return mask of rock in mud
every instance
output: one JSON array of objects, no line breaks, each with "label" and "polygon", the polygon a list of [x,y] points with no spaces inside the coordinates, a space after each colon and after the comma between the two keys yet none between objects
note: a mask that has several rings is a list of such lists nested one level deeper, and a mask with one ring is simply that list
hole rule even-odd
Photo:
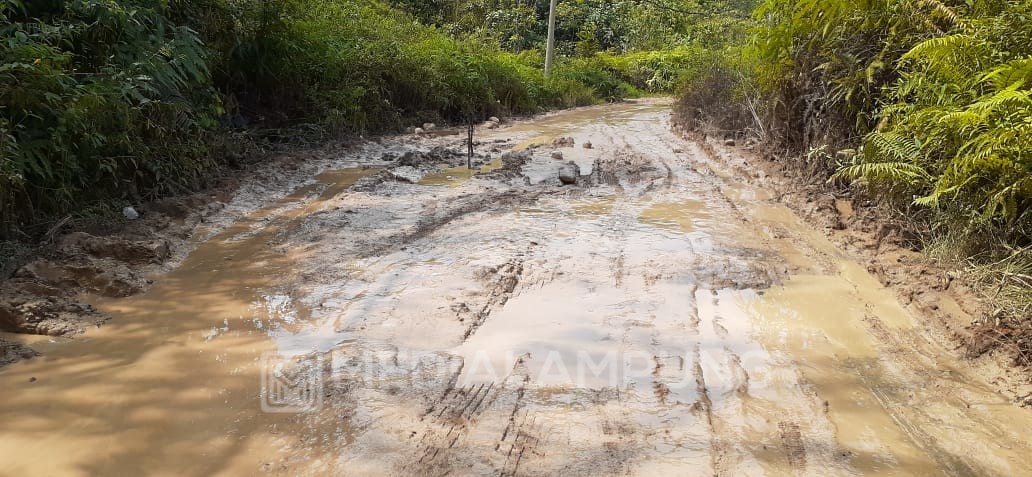
[{"label": "rock in mud", "polygon": [[405,152],[401,157],[397,158],[396,163],[400,166],[408,166],[417,167],[426,163],[429,162],[427,156],[418,151],[410,151]]},{"label": "rock in mud", "polygon": [[28,347],[17,343],[6,341],[0,339],[0,367],[24,359],[30,359],[39,355],[39,353]]},{"label": "rock in mud", "polygon": [[575,144],[575,140],[571,137],[567,136],[565,137],[561,137],[557,138],[552,141],[552,146],[557,148],[568,147],[573,147]]},{"label": "rock in mud", "polygon": [[4,283],[4,289],[0,291],[0,330],[9,332],[60,336],[77,334],[106,321],[107,317],[98,312],[90,305],[79,303],[72,297],[66,296],[58,289],[50,289],[50,293],[39,293],[47,286],[24,279],[13,279]]},{"label": "rock in mud", "polygon": [[593,147],[592,143],[589,141],[587,141],[581,145],[585,149],[592,149]]},{"label": "rock in mud", "polygon": [[649,177],[661,177],[665,175],[665,171],[661,171],[655,167],[654,163],[648,158],[639,154],[619,154],[611,156],[609,155],[595,160],[589,180],[592,185],[609,184],[618,184],[622,183],[633,184],[638,183]]},{"label": "rock in mud", "polygon": [[422,125],[422,129],[427,132],[434,130],[436,128],[436,124],[434,123],[425,123]]},{"label": "rock in mud", "polygon": [[466,163],[467,153],[464,149],[460,151],[443,146],[435,146],[430,151],[425,154],[428,159],[435,163],[444,162],[453,165],[461,165]]},{"label": "rock in mud", "polygon": [[482,174],[481,177],[499,180],[503,180],[521,176],[521,168],[533,158],[528,151],[509,151],[501,154],[500,159],[503,165],[498,169]]},{"label": "rock in mud", "polygon": [[561,160],[564,158],[563,153],[560,151],[554,151],[550,154],[552,159]]},{"label": "rock in mud", "polygon": [[422,128],[415,128],[413,132],[416,135],[421,136],[425,134],[425,130]]},{"label": "rock in mud", "polygon": [[500,119],[497,117],[493,116],[488,119],[489,122],[498,123],[500,122]]},{"label": "rock in mud", "polygon": [[126,219],[130,220],[134,220],[139,218],[139,213],[132,207],[125,207],[123,210],[123,215]]},{"label": "rock in mud", "polygon": [[729,139],[731,138],[724,140],[724,145],[726,146],[730,146],[732,147],[736,145],[736,141],[733,139]]},{"label": "rock in mud", "polygon": [[580,175],[580,169],[578,165],[572,161],[570,161],[559,169],[559,179],[561,183],[566,185],[575,184]]}]

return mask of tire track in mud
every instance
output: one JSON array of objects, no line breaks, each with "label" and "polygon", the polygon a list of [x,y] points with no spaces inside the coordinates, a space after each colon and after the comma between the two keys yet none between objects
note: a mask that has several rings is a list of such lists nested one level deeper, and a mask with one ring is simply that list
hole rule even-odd
[{"label": "tire track in mud", "polygon": [[466,330],[463,336],[463,341],[468,340],[489,317],[493,310],[502,308],[513,295],[524,274],[524,264],[528,251],[521,254],[494,270],[487,272],[494,276],[489,282],[487,296],[483,303],[476,312],[471,312],[466,303],[453,304],[452,309],[457,311],[457,319],[466,325]]},{"label": "tire track in mud", "polygon": [[538,447],[544,432],[537,420],[535,413],[526,408],[525,397],[530,378],[524,362],[529,356],[522,356],[515,361],[511,373],[500,382],[481,383],[458,387],[454,386],[463,370],[458,371],[442,394],[430,403],[420,419],[429,423],[420,438],[412,461],[404,467],[406,473],[422,475],[447,475],[471,459],[490,466],[491,473],[504,476],[516,476],[525,457],[545,455]]},{"label": "tire track in mud", "polygon": [[[738,475],[760,473],[808,474],[819,469],[825,475],[854,473],[843,459],[849,456],[835,442],[833,429],[815,392],[807,392],[808,387],[793,363],[783,363],[754,344],[742,344],[742,323],[727,320],[729,314],[736,312],[732,291],[699,290],[701,314],[700,340],[697,346],[695,373],[700,398],[697,410],[705,413],[711,432],[711,465],[715,475]],[[759,376],[752,376],[750,369],[760,370]]]},{"label": "tire track in mud", "polygon": [[796,422],[790,421],[782,421],[778,423],[783,450],[788,458],[789,467],[796,471],[800,471],[805,469],[807,461],[807,455],[803,440],[803,436],[799,426]]},{"label": "tire track in mud", "polygon": [[[695,366],[693,370],[699,394],[698,404],[705,416],[710,432],[710,464],[715,476],[734,475],[737,468],[736,452],[734,452],[734,440],[729,426],[721,417],[718,412],[723,398],[718,390],[711,389],[706,376],[706,363],[713,359],[708,352],[708,347],[704,349],[704,341],[708,334],[704,332],[701,321],[696,329],[699,341],[695,344]],[[707,290],[695,295],[704,295],[699,300],[711,300],[711,307],[716,307],[719,302],[717,290]],[[716,323],[720,319],[714,314],[710,313],[705,316],[700,316],[700,320],[705,320],[714,332]]]},{"label": "tire track in mud", "polygon": [[[458,441],[467,431],[470,426],[475,426],[477,420],[486,400],[494,388],[495,383],[482,384],[463,387],[449,387],[439,399],[433,402],[423,418],[430,418],[438,424],[441,429],[448,428],[443,435],[439,433],[427,433],[423,435],[419,445],[422,451],[417,463],[424,465],[428,465],[435,460],[442,451],[446,451],[453,448]],[[491,405],[489,400],[486,405]]]},{"label": "tire track in mud", "polygon": [[[418,223],[394,234],[376,253],[396,253],[407,243],[427,238],[470,214],[485,212],[485,220],[499,220],[490,197],[504,197],[502,207],[552,197],[515,220],[518,240],[532,242],[527,248],[506,246],[504,258],[491,255],[489,268],[477,262],[472,288],[447,298],[464,346],[529,346],[538,351],[588,338],[584,345],[648,357],[645,373],[603,389],[590,389],[606,399],[587,400],[587,390],[533,377],[528,365],[542,367],[541,356],[522,356],[503,379],[459,385],[462,369],[428,393],[411,442],[401,448],[411,453],[403,473],[424,475],[469,474],[527,475],[570,474],[662,475],[664,471],[716,475],[856,475],[852,457],[837,440],[827,403],[804,377],[792,355],[775,350],[766,353],[749,335],[752,324],[735,315],[738,297],[770,287],[788,273],[778,265],[773,241],[798,242],[804,260],[821,254],[784,219],[758,224],[753,208],[766,199],[737,200],[726,179],[707,167],[698,146],[686,144],[676,152],[666,133],[630,135],[625,131],[599,127],[597,133],[614,135],[615,150],[602,152],[583,188],[564,188],[554,195],[544,191],[552,186],[527,186],[538,194],[532,199],[515,198],[520,192],[467,194],[453,200],[428,203]],[[591,313],[606,314],[589,333],[575,327],[560,328],[569,335],[544,332],[508,339],[506,333],[521,334],[519,327],[495,327],[499,320],[521,324],[521,313],[534,313],[534,299],[550,309],[543,320],[527,320],[527,326],[551,326],[567,313],[588,321]],[[657,205],[685,209],[695,223],[676,230],[644,223],[644,209]],[[583,197],[595,208],[586,213],[562,202]],[[901,402],[900,389],[887,387],[882,406]],[[893,465],[876,460],[886,453],[871,452],[869,466]],[[758,232],[759,237],[736,237],[742,231]],[[582,294],[602,304],[579,303]],[[964,473],[966,468],[946,465],[948,471]],[[876,375],[865,386],[877,388]],[[689,387],[677,386],[686,375]],[[475,367],[469,357],[467,375]],[[703,235],[709,242],[693,241]]]},{"label": "tire track in mud", "polygon": [[400,249],[408,244],[427,237],[436,231],[463,217],[471,214],[492,212],[504,208],[536,202],[546,192],[539,190],[511,189],[500,192],[492,191],[470,194],[451,199],[442,211],[438,210],[439,204],[436,200],[425,205],[421,218],[411,227],[382,239],[378,239],[376,243],[368,243],[361,246],[357,252],[358,258],[363,258],[386,255]]},{"label": "tire track in mud", "polygon": [[[913,444],[942,466],[949,475],[979,475],[987,472],[978,469],[960,453],[943,447],[943,441],[936,437],[945,431],[940,427],[957,418],[953,415],[936,417],[936,402],[945,400],[953,403],[965,417],[964,421],[979,421],[982,417],[971,411],[971,403],[965,399],[969,393],[967,384],[960,381],[960,377],[948,379],[942,376],[953,376],[956,371],[949,369],[939,376],[927,371],[923,373],[916,371],[935,369],[939,367],[934,358],[926,354],[923,343],[910,336],[911,331],[891,332],[883,320],[871,313],[866,313],[863,321],[880,349],[875,370],[871,366],[859,365],[854,367],[861,382],[871,391],[878,403],[908,437]],[[950,432],[966,432],[961,426],[949,425]],[[977,442],[977,436],[970,436],[970,442]],[[940,389],[949,389],[947,393],[939,392]],[[898,403],[908,403],[904,407]]]}]

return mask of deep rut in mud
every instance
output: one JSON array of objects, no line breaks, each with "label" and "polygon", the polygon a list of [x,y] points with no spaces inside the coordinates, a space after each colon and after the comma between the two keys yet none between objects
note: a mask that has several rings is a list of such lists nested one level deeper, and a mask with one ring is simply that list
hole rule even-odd
[{"label": "deep rut in mud", "polygon": [[[363,146],[302,188],[249,214],[214,237],[199,239],[196,251],[141,296],[93,301],[95,307],[113,316],[108,325],[70,341],[34,344],[45,356],[0,370],[0,475],[227,475],[265,473],[288,475],[1032,475],[1031,412],[1015,407],[925,331],[925,325],[862,267],[764,191],[735,180],[698,145],[670,133],[668,104],[659,101],[572,110],[485,133],[477,146],[480,174],[462,173],[458,138],[388,139]],[[558,172],[571,161],[581,170],[575,185],[561,186]],[[243,195],[236,202],[262,203],[265,198]]]}]

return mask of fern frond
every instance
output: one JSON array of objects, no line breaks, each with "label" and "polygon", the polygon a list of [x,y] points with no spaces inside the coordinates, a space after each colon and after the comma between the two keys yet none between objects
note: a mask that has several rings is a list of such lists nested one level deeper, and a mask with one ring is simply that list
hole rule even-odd
[{"label": "fern frond", "polygon": [[1014,60],[991,69],[980,78],[980,82],[987,83],[992,86],[993,90],[998,91],[1009,89],[1018,89],[1032,82],[1032,58],[1024,58],[1022,59]]},{"label": "fern frond", "polygon": [[909,137],[905,137],[900,134],[892,132],[876,132],[868,135],[865,139],[865,150],[876,157],[886,157],[894,160],[898,162],[914,162],[920,155],[920,144],[914,139]]},{"label": "fern frond", "polygon": [[860,179],[865,179],[870,182],[892,182],[905,184],[909,186],[916,186],[926,184],[931,178],[927,171],[916,165],[905,162],[876,162],[857,164],[843,168],[830,177],[829,182],[854,181]]},{"label": "fern frond", "polygon": [[985,41],[966,34],[954,34],[929,39],[917,44],[901,57],[900,62],[912,61],[928,70],[948,77],[957,81],[967,80],[970,75],[980,71],[982,58],[988,57]]}]

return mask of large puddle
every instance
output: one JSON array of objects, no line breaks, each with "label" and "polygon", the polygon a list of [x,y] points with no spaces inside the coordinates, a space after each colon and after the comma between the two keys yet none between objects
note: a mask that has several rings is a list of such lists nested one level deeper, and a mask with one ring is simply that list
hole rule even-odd
[{"label": "large puddle", "polygon": [[[348,187],[377,169],[347,168],[323,173],[310,184],[249,215],[203,244],[144,295],[94,303],[114,317],[108,324],[74,339],[31,338],[44,357],[0,369],[0,475],[625,475],[1032,475],[1031,414],[1009,403],[949,352],[927,338],[919,321],[869,274],[767,193],[724,177],[697,173],[690,164],[704,156],[668,131],[666,102],[649,102],[572,110],[486,134],[517,139],[522,146],[571,135],[578,145],[561,150],[573,161],[606,164],[609,180],[595,188],[559,190],[547,147],[526,168],[536,175],[516,195],[498,193],[504,187],[460,166],[385,191],[355,192]],[[306,402],[275,400],[285,388]]]},{"label": "large puddle", "polygon": [[301,436],[291,415],[261,412],[262,353],[280,353],[281,335],[289,342],[290,329],[304,322],[308,311],[290,296],[292,265],[304,250],[278,250],[276,245],[281,235],[298,226],[300,219],[333,205],[332,198],[375,169],[350,169],[326,172],[316,182],[255,213],[199,246],[178,269],[163,277],[145,294],[125,299],[95,301],[95,305],[113,316],[109,324],[80,338],[45,347],[46,357],[6,369],[0,375],[3,403],[0,407],[0,467],[5,475],[168,475],[253,474],[264,459]]}]

